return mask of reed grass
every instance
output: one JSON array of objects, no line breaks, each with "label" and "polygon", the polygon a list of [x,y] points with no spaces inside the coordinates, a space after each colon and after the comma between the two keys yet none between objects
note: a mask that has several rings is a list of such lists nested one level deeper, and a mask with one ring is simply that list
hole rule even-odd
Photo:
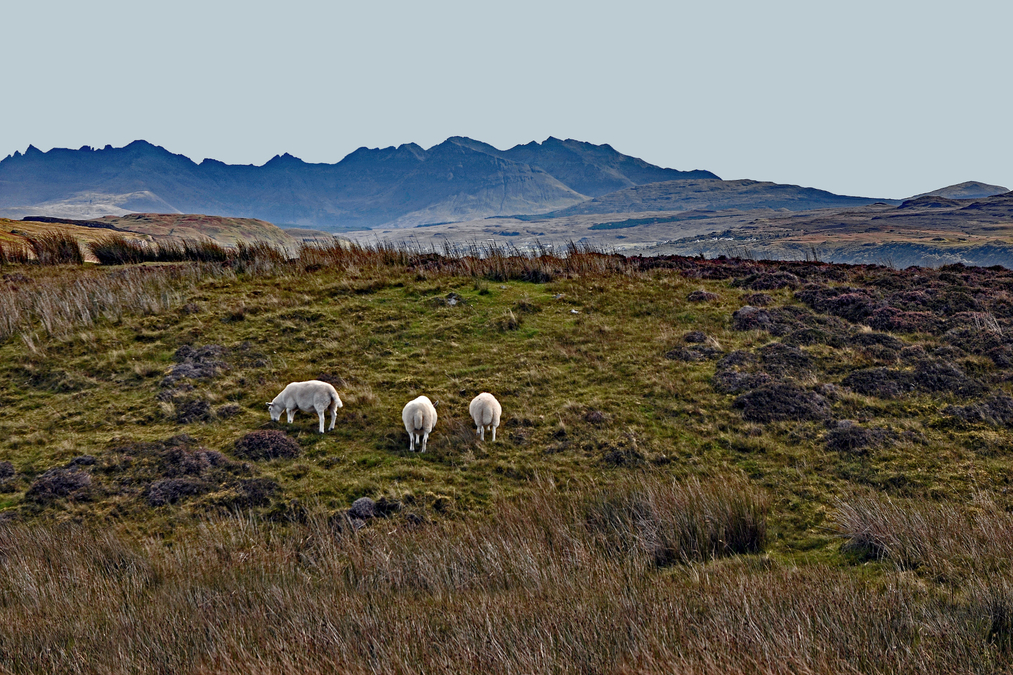
[{"label": "reed grass", "polygon": [[76,238],[63,232],[53,231],[25,237],[34,255],[35,261],[41,265],[84,265],[84,257]]},{"label": "reed grass", "polygon": [[660,572],[650,546],[628,545],[614,531],[632,524],[623,517],[604,526],[592,516],[604,498],[624,513],[647,497],[655,504],[652,517],[674,530],[708,525],[715,506],[723,513],[740,512],[737,502],[758,506],[757,497],[720,483],[684,485],[641,478],[605,495],[590,486],[562,492],[544,484],[529,500],[498,503],[490,517],[413,523],[396,517],[363,530],[335,529],[321,516],[283,526],[243,515],[206,519],[166,540],[144,539],[75,525],[45,526],[0,525],[0,667],[12,672],[265,672],[711,673],[1000,673],[1009,664],[1009,582],[981,583],[963,598],[938,598],[899,577],[873,584],[820,565],[799,569],[754,556]]}]

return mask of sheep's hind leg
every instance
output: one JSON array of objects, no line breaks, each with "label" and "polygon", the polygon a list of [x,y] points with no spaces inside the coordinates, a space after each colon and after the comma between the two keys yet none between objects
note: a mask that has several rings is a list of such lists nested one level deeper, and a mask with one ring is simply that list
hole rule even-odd
[{"label": "sheep's hind leg", "polygon": [[316,411],[318,415],[319,421],[319,431],[322,435],[325,431],[325,417],[324,410],[318,408]]},{"label": "sheep's hind leg", "polygon": [[409,440],[410,438],[409,451],[414,453],[415,435],[413,432],[409,432]]},{"label": "sheep's hind leg", "polygon": [[424,454],[426,451],[427,442],[429,434],[425,433],[422,437],[422,448],[421,450]]},{"label": "sheep's hind leg", "polygon": [[334,430],[335,426],[337,414],[337,405],[333,405],[331,412],[331,421],[330,426],[328,430]]},{"label": "sheep's hind leg", "polygon": [[480,436],[480,440],[484,441],[484,430],[485,432],[484,426],[480,425],[479,425],[476,433]]},{"label": "sheep's hind leg", "polygon": [[496,440],[496,426],[493,426],[492,429],[492,442],[495,442]]}]

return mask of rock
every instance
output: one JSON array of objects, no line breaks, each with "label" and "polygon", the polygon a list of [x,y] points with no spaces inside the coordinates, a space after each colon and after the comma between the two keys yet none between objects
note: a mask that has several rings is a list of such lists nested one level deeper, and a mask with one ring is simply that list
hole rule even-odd
[{"label": "rock", "polygon": [[347,513],[352,518],[357,518],[364,521],[376,517],[376,503],[371,499],[367,497],[361,497],[353,502]]}]

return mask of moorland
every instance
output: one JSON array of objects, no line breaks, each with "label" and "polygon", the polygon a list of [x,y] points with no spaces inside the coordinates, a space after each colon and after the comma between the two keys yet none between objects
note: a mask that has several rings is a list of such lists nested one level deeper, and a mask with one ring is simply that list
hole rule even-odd
[{"label": "moorland", "polygon": [[[1013,651],[1013,495],[1009,490],[1013,425],[1013,273],[1004,268],[915,268],[672,256],[626,258],[575,245],[555,252],[446,247],[442,254],[403,245],[304,247],[294,259],[264,243],[227,249],[212,243],[156,247],[114,235],[88,248],[100,264],[85,264],[55,232],[31,255],[5,245],[0,274],[0,669],[11,672],[811,672],[998,673],[1008,671]],[[315,378],[333,383],[344,401],[334,433],[317,434],[315,416],[300,414],[292,425],[270,422],[265,405],[287,382]],[[408,452],[400,406],[421,393],[439,401],[440,418],[426,454]],[[477,441],[466,406],[479,391],[495,392],[505,411],[497,443]]]}]

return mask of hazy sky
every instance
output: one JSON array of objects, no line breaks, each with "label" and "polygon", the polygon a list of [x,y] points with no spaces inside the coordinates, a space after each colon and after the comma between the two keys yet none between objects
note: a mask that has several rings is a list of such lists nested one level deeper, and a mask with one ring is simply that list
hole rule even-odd
[{"label": "hazy sky", "polygon": [[121,146],[139,137],[193,158],[259,164],[284,151],[311,162],[335,162],[356,148],[416,142],[427,148],[454,134],[469,136],[502,148],[551,136],[610,144],[618,150],[666,167],[710,169],[723,177],[773,180],[874,197],[901,197],[970,179],[1013,187],[1013,135],[1010,131],[1013,1],[819,1],[528,2],[274,1],[35,1],[2,3],[0,18],[4,65],[0,70],[0,157],[27,147]]}]

